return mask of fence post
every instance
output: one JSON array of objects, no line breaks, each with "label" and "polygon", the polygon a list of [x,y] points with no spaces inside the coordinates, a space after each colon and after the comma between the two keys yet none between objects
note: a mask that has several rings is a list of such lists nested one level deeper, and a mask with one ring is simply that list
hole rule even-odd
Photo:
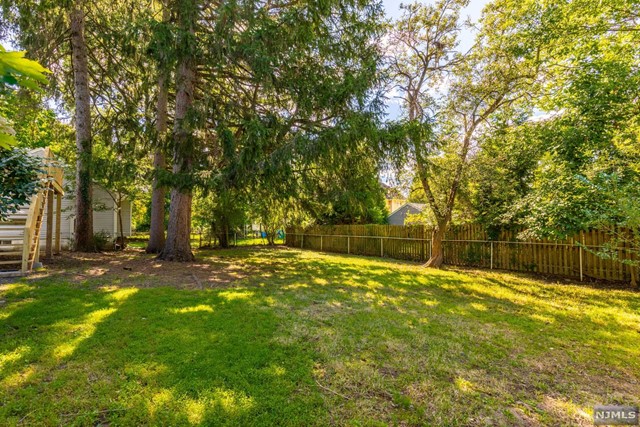
[{"label": "fence post", "polygon": [[237,231],[234,231],[234,236],[235,246],[237,246]]},{"label": "fence post", "polygon": [[304,233],[302,233],[301,236],[301,249],[303,249],[304,241]]},{"label": "fence post", "polygon": [[347,251],[349,255],[350,253],[350,236],[347,236]]},{"label": "fence post", "polygon": [[320,235],[320,251],[323,251],[323,235]]},{"label": "fence post", "polygon": [[583,251],[584,239],[582,236],[581,242],[582,240],[582,245],[579,246],[579,259],[580,277],[580,281],[583,281]]},{"label": "fence post", "polygon": [[490,251],[490,269],[493,269],[494,250],[494,245],[492,240],[490,243],[491,246]]},{"label": "fence post", "polygon": [[381,236],[380,241],[380,257],[383,258],[383,239]]}]

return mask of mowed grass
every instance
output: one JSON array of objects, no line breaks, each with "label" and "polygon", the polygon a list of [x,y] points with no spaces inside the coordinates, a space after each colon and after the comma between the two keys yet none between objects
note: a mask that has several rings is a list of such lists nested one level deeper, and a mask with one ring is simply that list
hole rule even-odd
[{"label": "mowed grass", "polygon": [[[424,269],[419,265],[367,258],[282,249],[241,248],[200,252],[198,264],[180,266],[182,276],[163,274],[170,266],[153,263],[152,257],[136,252],[117,255],[99,271],[82,261],[34,278],[0,284],[0,425],[266,425],[317,426],[433,425],[452,426],[503,425],[590,425],[593,404],[640,404],[640,293],[622,289],[601,289],[576,284],[548,283],[505,273]],[[122,270],[125,260],[150,266],[144,273]],[[208,280],[202,272],[226,271],[224,280]],[[176,286],[176,277],[189,285]]]}]

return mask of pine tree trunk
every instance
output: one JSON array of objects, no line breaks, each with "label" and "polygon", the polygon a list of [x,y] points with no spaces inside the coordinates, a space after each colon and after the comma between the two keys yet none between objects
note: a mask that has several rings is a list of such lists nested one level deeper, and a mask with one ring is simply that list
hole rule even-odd
[{"label": "pine tree trunk", "polygon": [[[165,188],[160,185],[157,177],[154,178],[151,207],[150,237],[146,250],[147,253],[159,253],[163,250],[165,243],[164,218],[165,218]],[[168,91],[165,76],[161,75],[158,80],[158,90],[157,113],[156,128],[160,141],[164,136],[167,129],[167,117]],[[163,170],[166,166],[164,154],[161,147],[157,147],[154,156],[153,166],[156,172]]]},{"label": "pine tree trunk", "polygon": [[[184,46],[187,51],[183,53],[178,63],[176,103],[175,110],[173,171],[176,176],[188,176],[192,171],[194,144],[192,132],[186,119],[192,106],[193,100],[195,77],[195,60],[193,52],[187,50],[192,46]],[[194,261],[190,243],[192,191],[188,184],[177,183],[171,194],[171,204],[166,242],[163,251],[158,255],[159,259],[171,261]],[[179,11],[179,19],[182,31],[189,32],[193,36],[197,9],[194,4],[186,4]]]},{"label": "pine tree trunk", "polygon": [[192,197],[191,192],[184,192],[174,188],[171,193],[171,200],[170,215],[167,233],[167,239],[163,250],[157,258],[169,261],[187,262],[195,260],[191,248],[190,238],[191,222],[191,209]]},{"label": "pine tree trunk", "polygon": [[92,154],[91,120],[90,111],[90,96],[88,78],[87,48],[84,33],[84,26],[85,18],[82,0],[78,0],[70,15],[70,32],[74,86],[75,106],[75,122],[77,155],[76,176],[76,207],[75,230],[75,250],[80,251],[96,251],[93,236],[92,182],[91,166]]},{"label": "pine tree trunk", "polygon": [[432,243],[431,256],[425,265],[427,267],[440,268],[443,264],[443,242],[447,227],[448,223],[440,223],[436,226],[435,226],[432,232]]}]

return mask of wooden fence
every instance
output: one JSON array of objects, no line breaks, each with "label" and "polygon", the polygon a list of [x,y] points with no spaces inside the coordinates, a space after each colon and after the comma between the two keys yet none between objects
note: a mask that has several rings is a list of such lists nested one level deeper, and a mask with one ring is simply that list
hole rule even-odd
[{"label": "wooden fence", "polygon": [[[450,228],[443,241],[444,253],[444,263],[450,265],[530,272],[581,279],[594,279],[628,282],[638,278],[638,268],[613,259],[604,259],[593,253],[609,241],[607,232],[594,230],[583,232],[572,238],[560,241],[544,240],[519,240],[515,231],[503,231],[496,240],[491,240],[480,225],[464,225]],[[287,230],[285,244],[292,247],[322,251],[382,257],[421,262],[428,260],[431,250],[431,228],[424,226],[365,225],[343,225],[339,226],[314,226],[303,229],[294,227]],[[633,259],[631,248],[618,248],[618,258],[623,259]]]}]

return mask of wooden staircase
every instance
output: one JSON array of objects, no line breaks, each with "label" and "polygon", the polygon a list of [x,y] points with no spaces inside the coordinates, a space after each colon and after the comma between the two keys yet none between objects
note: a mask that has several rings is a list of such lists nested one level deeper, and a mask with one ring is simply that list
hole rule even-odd
[{"label": "wooden staircase", "polygon": [[[23,207],[17,212],[9,216],[7,221],[0,222],[0,277],[24,275],[30,272],[39,260],[40,252],[40,236],[46,212],[49,216],[54,214],[46,210],[48,198],[51,200],[49,206],[53,205],[53,196],[62,196],[62,168],[50,165],[45,167],[45,172],[39,177],[45,181],[39,192],[32,197],[29,205]],[[34,154],[45,159],[53,159],[49,149],[40,149]]]}]

